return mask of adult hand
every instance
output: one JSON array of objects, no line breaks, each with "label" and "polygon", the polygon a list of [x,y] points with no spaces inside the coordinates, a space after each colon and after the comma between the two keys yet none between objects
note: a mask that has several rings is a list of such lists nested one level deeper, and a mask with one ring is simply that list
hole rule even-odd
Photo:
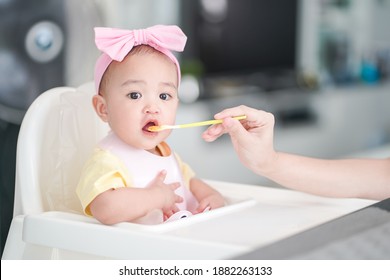
[{"label": "adult hand", "polygon": [[[277,154],[274,150],[273,143],[273,132],[275,120],[273,114],[264,111],[258,110],[243,105],[237,107],[226,109],[215,115],[215,119],[223,119],[223,123],[211,126],[202,135],[203,139],[208,142],[212,142],[227,132],[230,135],[234,148],[239,158],[244,165],[256,173],[261,174],[268,171],[272,166],[273,161],[276,159]],[[246,119],[239,121],[231,118],[240,115],[246,115]]]}]

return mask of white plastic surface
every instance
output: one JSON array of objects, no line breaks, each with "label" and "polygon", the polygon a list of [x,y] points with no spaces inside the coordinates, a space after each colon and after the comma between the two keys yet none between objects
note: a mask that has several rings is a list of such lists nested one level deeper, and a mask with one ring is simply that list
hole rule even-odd
[{"label": "white plastic surface", "polygon": [[38,97],[27,111],[22,124],[18,140],[16,176],[16,195],[14,215],[37,213],[52,210],[70,211],[81,212],[81,207],[75,194],[75,190],[82,167],[94,148],[96,142],[106,134],[109,127],[98,118],[92,107],[93,83],[88,83],[76,89],[63,87],[49,90]]},{"label": "white plastic surface", "polygon": [[[112,226],[103,225],[94,219],[79,214],[62,212],[49,212],[17,217],[13,222],[19,222],[19,226],[9,233],[13,236],[22,236],[20,232],[20,221],[23,221],[23,240],[16,239],[7,244],[3,255],[3,259],[69,259],[225,259],[250,251],[257,247],[265,245],[364,207],[375,202],[370,200],[350,199],[336,199],[324,198],[282,189],[209,181],[212,186],[216,188],[226,197],[235,197],[239,202],[231,206],[215,210],[192,217],[160,225],[143,225],[128,223],[123,223]],[[249,195],[252,199],[246,200]]]}]

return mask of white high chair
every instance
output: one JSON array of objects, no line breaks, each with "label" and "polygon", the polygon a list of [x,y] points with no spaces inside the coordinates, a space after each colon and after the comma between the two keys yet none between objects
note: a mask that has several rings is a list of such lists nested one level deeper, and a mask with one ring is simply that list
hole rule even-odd
[{"label": "white high chair", "polygon": [[338,200],[322,198],[285,190],[209,181],[212,186],[220,191],[229,201],[228,206],[173,222],[157,225],[142,225],[130,223],[123,223],[112,226],[103,225],[94,219],[83,215],[75,190],[82,167],[86,160],[90,156],[95,145],[108,131],[108,126],[98,119],[90,102],[94,91],[93,83],[88,83],[76,89],[64,87],[51,89],[39,96],[29,109],[24,118],[18,141],[14,216],[9,232],[2,259],[215,259],[228,258],[248,251],[362,207],[373,202],[360,200]]},{"label": "white high chair", "polygon": [[[173,240],[161,234],[156,236],[151,232],[164,230],[165,225],[155,227],[132,224],[127,225],[107,226],[101,224],[94,219],[84,216],[75,192],[79,176],[86,159],[90,156],[95,145],[108,131],[109,127],[98,118],[91,104],[94,91],[93,83],[88,83],[76,89],[67,87],[54,88],[40,95],[30,107],[24,118],[18,140],[14,215],[3,255],[3,259],[34,259],[38,258],[49,259],[75,258],[79,259],[110,258],[165,258],[167,249],[172,253],[168,258],[180,258],[186,250],[193,251],[192,246],[179,245],[182,241]],[[194,251],[191,256],[199,257]],[[218,257],[219,253],[213,257]]]}]

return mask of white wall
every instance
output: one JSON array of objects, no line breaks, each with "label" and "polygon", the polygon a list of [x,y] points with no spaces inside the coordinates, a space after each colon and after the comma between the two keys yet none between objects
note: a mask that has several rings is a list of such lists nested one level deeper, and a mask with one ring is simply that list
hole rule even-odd
[{"label": "white wall", "polygon": [[102,26],[133,29],[148,27],[157,24],[178,24],[179,16],[179,0],[85,0],[81,1],[77,0],[67,0],[66,4],[68,23],[67,21],[68,35],[66,54],[67,63],[66,70],[66,86],[77,86],[85,82],[93,79],[94,68],[95,62],[100,53],[96,48],[94,41],[93,27],[98,26]]},{"label": "white wall", "polygon": [[98,0],[98,2],[104,12],[106,25],[112,27],[137,29],[135,28],[143,28],[157,24],[178,24],[179,14],[179,0],[102,0]]},{"label": "white wall", "polygon": [[301,32],[300,44],[298,54],[300,69],[305,73],[321,76],[320,53],[320,35],[321,29],[333,30],[335,32],[344,32],[351,39],[351,45],[350,54],[353,66],[357,73],[362,57],[375,51],[379,48],[390,50],[390,0],[351,0],[348,8],[346,9],[323,5],[332,1],[310,0],[301,0],[301,24],[300,28]]}]

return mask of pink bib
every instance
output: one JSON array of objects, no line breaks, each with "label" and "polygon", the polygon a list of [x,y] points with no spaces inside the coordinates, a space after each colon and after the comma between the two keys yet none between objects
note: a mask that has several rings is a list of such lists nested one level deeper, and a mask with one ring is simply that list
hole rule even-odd
[{"label": "pink bib", "polygon": [[121,160],[125,165],[127,167],[133,181],[133,187],[144,188],[153,180],[160,171],[165,170],[168,172],[164,183],[179,182],[181,185],[175,192],[185,200],[183,202],[177,205],[180,210],[185,210],[192,211],[196,209],[198,203],[193,195],[185,184],[176,158],[172,153],[168,156],[159,156],[144,150],[135,148],[128,145],[118,138],[115,133],[110,132],[105,138],[100,141],[99,147],[110,152]]}]

